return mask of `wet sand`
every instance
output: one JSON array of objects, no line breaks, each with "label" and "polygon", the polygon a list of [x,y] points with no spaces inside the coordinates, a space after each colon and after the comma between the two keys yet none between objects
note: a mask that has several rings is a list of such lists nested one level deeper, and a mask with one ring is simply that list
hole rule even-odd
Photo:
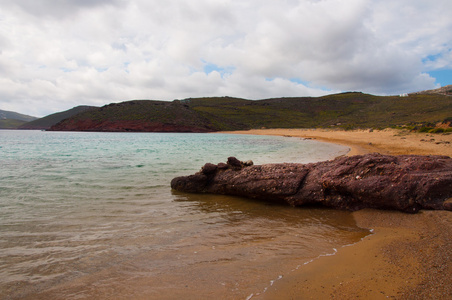
[{"label": "wet sand", "polygon": [[363,241],[351,246],[340,248],[334,256],[322,257],[290,274],[276,283],[259,299],[444,299],[451,299],[452,295],[452,267],[451,263],[452,251],[452,213],[445,211],[423,211],[415,215],[410,215],[398,212],[363,210],[353,213],[359,227],[374,228],[374,234],[363,239]]},{"label": "wet sand", "polygon": [[[448,211],[422,211],[415,215],[411,215],[399,212],[370,210],[366,209],[353,213],[359,227],[373,229],[374,233],[355,245],[340,248],[334,256],[321,257],[279,280],[265,293],[253,299],[452,299],[452,213]],[[233,133],[276,135],[309,138],[346,145],[351,149],[349,156],[373,152],[396,155],[405,154],[440,155],[452,156],[452,135],[413,133],[389,129],[380,131],[347,131],[312,129],[269,129],[244,131]]]}]

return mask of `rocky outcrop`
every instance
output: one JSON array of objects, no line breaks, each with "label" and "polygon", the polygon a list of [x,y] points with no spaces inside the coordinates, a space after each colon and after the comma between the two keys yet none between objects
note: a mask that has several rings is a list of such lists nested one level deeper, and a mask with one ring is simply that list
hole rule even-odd
[{"label": "rocky outcrop", "polygon": [[421,209],[439,209],[452,210],[452,158],[445,156],[422,156],[412,155],[392,156],[376,154],[368,154],[349,157],[340,157],[330,161],[307,164],[284,163],[280,164],[252,165],[252,162],[244,163],[230,156],[227,163],[212,164],[208,163],[197,173],[193,175],[174,178],[171,183],[171,187],[175,190],[192,193],[207,193],[233,195],[285,203],[295,206],[312,205],[318,205],[353,211],[366,208],[391,209],[414,213]]}]

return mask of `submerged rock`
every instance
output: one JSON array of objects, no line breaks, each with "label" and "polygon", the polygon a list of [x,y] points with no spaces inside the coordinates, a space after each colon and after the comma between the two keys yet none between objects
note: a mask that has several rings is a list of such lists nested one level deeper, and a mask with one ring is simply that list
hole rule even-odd
[{"label": "submerged rock", "polygon": [[207,193],[233,195],[285,203],[295,206],[312,205],[318,205],[354,211],[365,208],[391,209],[414,213],[421,209],[439,209],[452,210],[452,158],[445,156],[428,156],[410,155],[392,156],[377,154],[368,154],[348,157],[340,157],[333,160],[308,164],[285,163],[277,164],[254,165],[248,162],[244,163],[233,157],[228,158],[228,164],[221,163],[217,165],[207,163],[201,171],[193,175],[174,178],[171,183],[172,188],[179,191],[194,193]]}]

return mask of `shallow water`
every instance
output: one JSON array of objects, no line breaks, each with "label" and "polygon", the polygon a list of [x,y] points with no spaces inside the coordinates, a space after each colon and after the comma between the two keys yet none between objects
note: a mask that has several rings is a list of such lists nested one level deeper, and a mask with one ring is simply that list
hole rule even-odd
[{"label": "shallow water", "polygon": [[170,190],[169,183],[173,177],[195,173],[206,162],[219,163],[231,155],[243,160],[251,159],[257,164],[275,162],[312,162],[331,158],[348,152],[346,147],[292,138],[214,134],[112,133],[84,133],[21,131],[0,131],[0,299],[90,299],[94,298],[189,299],[212,297],[223,299],[243,299],[263,292],[274,281],[315,257],[334,252],[334,248],[360,240],[368,232],[355,226],[351,213],[324,209],[298,209],[234,197],[177,193]]}]

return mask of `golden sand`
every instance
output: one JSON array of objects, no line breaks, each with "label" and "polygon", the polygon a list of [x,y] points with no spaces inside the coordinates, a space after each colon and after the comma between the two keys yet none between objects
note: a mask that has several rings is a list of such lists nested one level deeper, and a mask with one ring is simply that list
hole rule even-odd
[{"label": "golden sand", "polygon": [[[334,256],[322,257],[308,264],[279,280],[265,293],[253,299],[452,299],[452,213],[448,211],[423,211],[414,215],[390,211],[364,210],[353,213],[358,226],[374,230],[374,233],[355,245],[341,248]],[[363,154],[373,152],[396,155],[405,154],[438,155],[452,156],[452,135],[416,133],[389,129],[383,130],[365,130],[349,131],[314,129],[269,129],[234,132],[242,134],[273,135],[309,138],[346,145],[351,149],[349,155]]]},{"label": "golden sand", "polygon": [[308,138],[345,145],[351,148],[349,155],[353,155],[376,152],[384,154],[391,154],[395,155],[406,154],[437,155],[443,155],[452,156],[452,134],[439,134],[417,133],[401,130],[390,129],[380,130],[354,130],[349,131],[325,129],[263,129],[259,130],[237,131],[227,133],[243,134],[266,135],[287,136]]}]

